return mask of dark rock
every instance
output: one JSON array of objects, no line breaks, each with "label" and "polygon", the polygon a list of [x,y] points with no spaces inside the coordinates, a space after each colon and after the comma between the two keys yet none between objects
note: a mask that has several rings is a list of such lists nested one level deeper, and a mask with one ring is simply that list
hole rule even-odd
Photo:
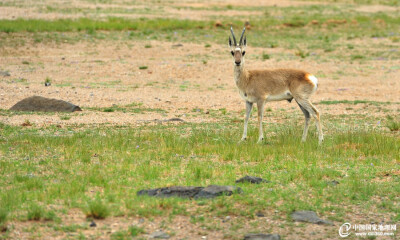
[{"label": "dark rock", "polygon": [[170,235],[162,231],[157,231],[151,234],[150,235],[149,237],[151,238],[158,239],[169,239],[170,237]]},{"label": "dark rock", "polygon": [[268,183],[269,181],[259,177],[250,176],[246,175],[246,176],[241,178],[237,180],[236,179],[236,183],[242,183],[249,182],[255,184],[264,183]]},{"label": "dark rock", "polygon": [[320,219],[315,212],[311,211],[296,211],[292,213],[291,216],[294,221],[302,222],[306,222],[311,223],[322,225],[322,224],[329,225],[333,225],[332,221]]},{"label": "dark rock", "polygon": [[89,226],[92,227],[96,227],[98,225],[93,221],[92,221]]},{"label": "dark rock", "polygon": [[183,47],[183,44],[180,43],[172,45],[173,48],[182,47]]},{"label": "dark rock", "polygon": [[265,217],[265,216],[262,212],[258,211],[256,214],[257,217]]},{"label": "dark rock", "polygon": [[184,120],[180,118],[171,118],[166,121],[170,122],[173,121],[184,122]]},{"label": "dark rock", "polygon": [[339,181],[334,180],[332,181],[328,181],[327,184],[331,186],[335,186],[341,183],[337,182]]},{"label": "dark rock", "polygon": [[2,76],[6,77],[11,76],[9,72],[7,71],[0,71],[0,76]]},{"label": "dark rock", "polygon": [[207,187],[183,186],[175,186],[162,188],[150,189],[146,189],[138,191],[136,195],[145,195],[157,197],[171,197],[194,198],[212,198],[223,195],[227,195],[229,196],[236,192],[242,192],[241,188],[232,186],[225,186],[211,185]]},{"label": "dark rock", "polygon": [[10,108],[10,110],[15,111],[29,111],[52,112],[67,112],[82,111],[80,107],[70,103],[62,100],[52,99],[42,97],[38,96],[33,96],[24,99],[20,101]]},{"label": "dark rock", "polygon": [[213,198],[218,196],[225,195],[229,196],[236,192],[241,193],[242,191],[242,189],[238,187],[233,186],[229,186],[211,185],[207,186],[209,187],[203,188],[196,196],[195,194],[195,198]]},{"label": "dark rock", "polygon": [[159,197],[174,197],[193,198],[196,194],[200,193],[198,192],[204,188],[202,187],[182,186],[171,186],[173,187],[157,188],[155,189],[141,190],[137,192],[137,195],[145,195]]},{"label": "dark rock", "polygon": [[248,234],[244,236],[244,240],[279,240],[281,239],[280,235],[276,234]]}]

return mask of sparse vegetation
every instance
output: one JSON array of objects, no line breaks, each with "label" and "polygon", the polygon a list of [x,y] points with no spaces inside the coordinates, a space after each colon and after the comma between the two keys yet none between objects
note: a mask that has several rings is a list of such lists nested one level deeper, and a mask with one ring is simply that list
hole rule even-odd
[{"label": "sparse vegetation", "polygon": [[5,231],[7,226],[5,225],[7,224],[8,212],[6,209],[0,208],[0,233],[4,231]]},{"label": "sparse vegetation", "polygon": [[41,220],[44,216],[45,215],[45,211],[43,207],[35,203],[34,203],[30,205],[27,210],[27,219],[30,220],[37,221]]},{"label": "sparse vegetation", "polygon": [[390,120],[389,121],[387,124],[387,126],[390,130],[391,131],[399,131],[400,129],[400,121]]},{"label": "sparse vegetation", "polygon": [[87,203],[87,207],[85,210],[86,217],[89,218],[99,219],[103,219],[109,216],[110,214],[110,210],[106,203],[103,202],[100,198],[96,198],[96,199],[88,201]]}]

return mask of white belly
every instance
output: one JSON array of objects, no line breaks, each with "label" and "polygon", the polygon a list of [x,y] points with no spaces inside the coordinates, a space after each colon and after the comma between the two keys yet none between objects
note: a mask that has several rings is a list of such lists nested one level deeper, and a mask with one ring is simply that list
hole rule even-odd
[{"label": "white belly", "polygon": [[292,93],[291,95],[290,91],[286,91],[275,95],[269,95],[266,100],[267,101],[275,101],[288,100],[293,98]]}]

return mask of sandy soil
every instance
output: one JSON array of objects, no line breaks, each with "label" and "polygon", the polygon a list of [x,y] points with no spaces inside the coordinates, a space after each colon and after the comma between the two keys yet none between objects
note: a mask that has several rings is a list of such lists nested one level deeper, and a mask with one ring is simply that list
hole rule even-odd
[{"label": "sandy soil", "polygon": [[[149,42],[103,42],[98,43],[56,44],[39,44],[17,48],[0,48],[2,69],[9,71],[11,76],[0,78],[0,96],[1,108],[7,109],[26,97],[37,95],[69,101],[83,108],[83,112],[73,114],[70,120],[60,120],[59,115],[30,115],[0,116],[0,120],[6,123],[19,125],[27,119],[36,125],[49,124],[79,124],[83,123],[94,124],[106,123],[117,124],[133,124],[137,122],[178,117],[194,122],[213,121],[207,114],[191,114],[193,109],[214,110],[225,108],[230,112],[239,113],[244,109],[244,104],[237,92],[233,79],[233,63],[228,50],[223,46],[214,45],[210,48],[206,48],[202,45],[185,43],[182,47],[173,48],[174,43],[150,41],[152,48],[144,48]],[[329,62],[323,63],[292,60],[278,62],[274,60],[261,61],[250,57],[262,54],[263,49],[248,47],[247,51],[249,55],[246,63],[249,68],[282,68],[287,67],[303,69],[315,74],[319,79],[319,88],[312,100],[315,104],[323,100],[360,100],[400,102],[399,90],[400,88],[399,69],[389,70],[395,63],[388,61],[378,61],[365,65],[354,63],[350,66],[344,62]],[[149,113],[137,114],[116,112],[106,113],[86,109],[90,107],[110,107],[114,105],[122,106],[132,103],[142,103],[145,108],[162,108],[168,113]],[[322,113],[336,114],[353,113],[369,113],[370,109],[362,105],[354,105],[352,111],[346,110],[346,105],[318,105]],[[279,102],[272,102],[266,105],[274,110],[283,108],[288,111],[299,111],[295,103]],[[346,69],[346,75],[339,78],[332,78],[336,71]],[[52,85],[46,88],[43,83],[48,76],[52,81]],[[276,48],[267,51],[274,52],[291,52],[287,50]],[[395,110],[399,105],[390,105],[384,107]],[[205,53],[212,57],[203,63]],[[327,77],[318,77],[317,73],[322,71]],[[140,70],[139,66],[148,66],[148,69]],[[371,114],[383,115],[382,111]],[[18,79],[25,79],[23,83]]]}]

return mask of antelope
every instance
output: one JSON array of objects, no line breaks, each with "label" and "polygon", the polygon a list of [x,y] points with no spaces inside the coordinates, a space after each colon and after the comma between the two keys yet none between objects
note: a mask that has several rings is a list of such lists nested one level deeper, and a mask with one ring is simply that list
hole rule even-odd
[{"label": "antelope", "polygon": [[323,142],[323,134],[320,122],[320,116],[319,112],[312,104],[309,99],[313,93],[317,90],[318,82],[317,78],[313,75],[305,71],[293,69],[275,69],[249,70],[244,67],[245,59],[245,49],[247,45],[246,37],[244,35],[246,28],[244,28],[240,37],[239,43],[237,43],[232,27],[230,28],[233,40],[229,37],[229,46],[234,62],[234,79],[240,95],[246,101],[246,115],[244,121],[244,129],[241,141],[247,140],[247,130],[248,122],[254,102],[257,104],[259,133],[258,144],[264,140],[262,125],[265,103],[272,101],[277,101],[286,100],[291,102],[294,98],[304,115],[305,119],[305,123],[302,138],[302,142],[306,141],[311,115],[316,121],[316,125],[318,134],[319,144]]}]

